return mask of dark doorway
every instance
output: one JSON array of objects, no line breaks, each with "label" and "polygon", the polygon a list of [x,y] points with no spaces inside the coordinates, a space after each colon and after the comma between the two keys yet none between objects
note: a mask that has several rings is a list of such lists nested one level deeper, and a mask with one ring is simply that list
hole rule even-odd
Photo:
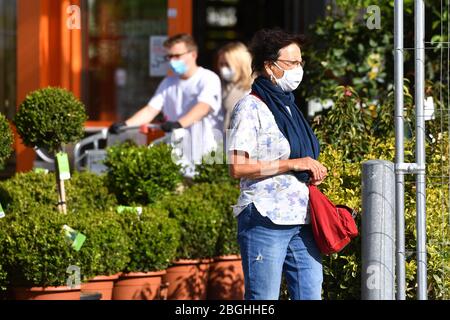
[{"label": "dark doorway", "polygon": [[257,30],[267,27],[281,27],[287,31],[306,34],[310,25],[315,22],[317,18],[324,15],[327,0],[254,0],[250,1],[246,0],[194,0],[193,33],[199,45],[199,64],[209,68],[213,68],[215,52],[224,44],[230,41],[236,40],[241,41],[247,44]]}]

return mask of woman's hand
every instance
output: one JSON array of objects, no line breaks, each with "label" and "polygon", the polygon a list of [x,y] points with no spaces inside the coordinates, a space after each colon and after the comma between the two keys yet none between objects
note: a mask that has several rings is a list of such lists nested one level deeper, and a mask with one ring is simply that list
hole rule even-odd
[{"label": "woman's hand", "polygon": [[325,179],[321,180],[315,180],[311,179],[310,181],[310,185],[311,184],[315,186],[317,186],[321,184],[324,180]]},{"label": "woman's hand", "polygon": [[311,180],[313,184],[317,185],[321,183],[325,179],[327,175],[327,168],[320,163],[316,160],[309,157],[304,158],[290,159],[290,164],[291,170],[296,171],[309,171],[311,174]]}]

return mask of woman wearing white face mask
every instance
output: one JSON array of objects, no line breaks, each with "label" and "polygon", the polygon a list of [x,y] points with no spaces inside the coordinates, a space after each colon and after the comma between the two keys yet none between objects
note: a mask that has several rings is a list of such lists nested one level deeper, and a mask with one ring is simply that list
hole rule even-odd
[{"label": "woman wearing white face mask", "polygon": [[253,79],[251,75],[251,57],[246,46],[240,42],[231,42],[222,47],[218,52],[217,59],[217,67],[222,83],[222,106],[225,112],[224,123],[224,130],[228,129],[231,114],[237,102],[245,95],[249,93]]},{"label": "woman wearing white face mask", "polygon": [[319,155],[319,143],[311,128],[296,104],[292,91],[296,89],[302,81],[304,62],[301,53],[301,38],[287,33],[279,29],[265,29],[256,33],[250,46],[253,73],[257,76],[252,86],[252,92],[241,100],[234,109],[230,123],[230,133],[227,143],[230,162],[230,172],[233,177],[241,179],[241,193],[234,211],[238,221],[238,238],[242,259],[245,281],[245,298],[251,300],[278,299],[282,275],[284,272],[291,300],[321,299],[322,273],[321,254],[313,238],[308,207],[309,195],[307,183],[320,184],[327,175],[327,169],[316,160]]}]

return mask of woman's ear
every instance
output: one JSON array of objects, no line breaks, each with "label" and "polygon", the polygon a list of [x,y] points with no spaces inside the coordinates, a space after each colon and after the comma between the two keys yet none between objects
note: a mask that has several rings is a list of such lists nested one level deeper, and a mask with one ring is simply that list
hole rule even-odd
[{"label": "woman's ear", "polygon": [[272,69],[272,65],[273,66],[271,62],[265,62],[264,64],[264,68],[266,73],[270,78],[271,81],[275,83],[275,81],[276,77]]},{"label": "woman's ear", "polygon": [[272,64],[271,66],[271,62],[265,62],[264,65],[265,73],[266,71],[267,75],[272,76],[274,76],[273,72],[271,68]]}]

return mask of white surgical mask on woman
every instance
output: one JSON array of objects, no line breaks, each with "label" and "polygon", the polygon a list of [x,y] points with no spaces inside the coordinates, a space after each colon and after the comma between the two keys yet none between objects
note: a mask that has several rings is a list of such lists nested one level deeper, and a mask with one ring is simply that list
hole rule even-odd
[{"label": "white surgical mask on woman", "polygon": [[220,69],[220,73],[223,80],[227,82],[231,82],[233,79],[235,75],[235,74],[234,70],[228,67],[223,67]]},{"label": "white surgical mask on woman", "polygon": [[285,92],[291,92],[297,89],[301,82],[302,82],[304,71],[301,65],[293,69],[287,70],[282,69],[275,61],[274,63],[280,70],[284,71],[283,77],[279,79],[275,79],[278,86]]}]

